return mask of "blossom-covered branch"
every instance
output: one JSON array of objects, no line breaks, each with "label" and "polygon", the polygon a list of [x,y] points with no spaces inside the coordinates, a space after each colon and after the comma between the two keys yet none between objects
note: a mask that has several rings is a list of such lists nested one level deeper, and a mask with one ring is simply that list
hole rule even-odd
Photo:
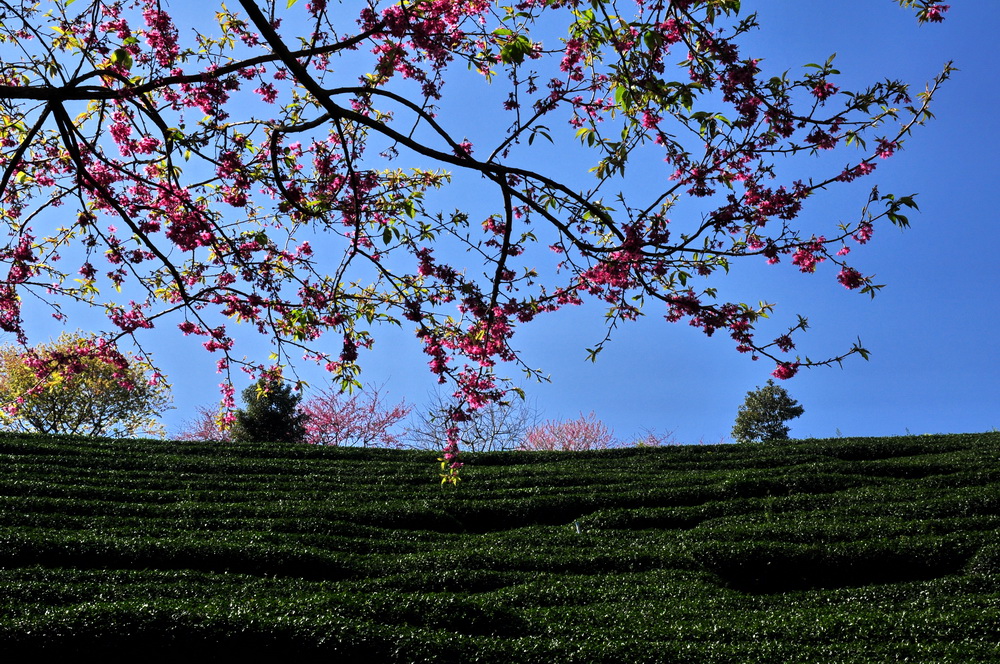
[{"label": "blossom-covered branch", "polygon": [[[596,356],[618,324],[654,310],[668,322],[685,321],[707,334],[725,333],[741,353],[771,360],[776,378],[866,352],[860,344],[816,361],[793,353],[805,319],[769,339],[759,338],[758,323],[774,306],[719,301],[715,281],[736,261],[788,262],[804,274],[832,264],[838,285],[872,295],[880,287],[853,262],[852,249],[867,243],[883,221],[905,226],[914,197],[872,191],[859,216],[815,232],[795,223],[815,193],[869,176],[931,116],[930,103],[951,70],[950,64],[920,93],[892,78],[848,91],[834,60],[771,72],[743,46],[758,18],[729,0],[524,1],[512,7],[483,0],[429,0],[328,5],[240,1],[238,10],[192,6],[173,16],[156,0],[69,2],[0,2],[5,17],[0,30],[0,214],[9,233],[0,260],[8,269],[0,285],[0,328],[28,344],[21,303],[31,295],[62,319],[70,303],[99,307],[107,313],[109,342],[166,323],[201,339],[225,375],[223,406],[233,408],[232,368],[239,367],[255,378],[277,378],[301,358],[321,364],[345,387],[359,384],[360,355],[374,345],[380,324],[411,325],[436,377],[455,386],[442,473],[447,482],[457,478],[459,427],[470,411],[504,398],[508,390],[496,365],[513,362],[532,375],[513,345],[517,329],[538,316],[593,298],[607,305],[608,335],[590,350]],[[240,324],[255,330],[275,344],[271,360],[246,359],[235,352]],[[454,205],[445,191],[468,182],[485,183],[496,195]],[[921,22],[940,22],[948,6],[925,0],[899,0]],[[630,173],[660,168],[660,185],[635,187]],[[845,155],[838,168],[813,157],[833,150]],[[480,75],[482,88],[457,74],[467,68]],[[109,289],[128,294],[127,306],[111,300]],[[455,110],[483,120],[458,124]],[[555,149],[571,159],[536,158]]]}]

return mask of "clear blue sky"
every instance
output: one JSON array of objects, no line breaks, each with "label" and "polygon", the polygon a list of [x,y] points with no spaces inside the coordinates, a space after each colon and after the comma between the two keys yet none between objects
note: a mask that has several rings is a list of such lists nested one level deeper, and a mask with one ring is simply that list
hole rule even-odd
[{"label": "clear blue sky", "polygon": [[[997,297],[1000,269],[993,253],[1000,245],[1000,220],[992,200],[1000,142],[994,111],[1000,106],[995,51],[996,28],[1000,25],[1000,3],[955,1],[943,24],[917,26],[915,18],[890,0],[829,1],[769,0],[743,3],[745,11],[758,11],[762,29],[743,53],[781,70],[824,60],[833,52],[848,81],[899,77],[921,88],[951,59],[959,69],[937,97],[934,120],[917,131],[897,157],[881,163],[875,176],[842,188],[808,208],[800,222],[825,228],[856,216],[874,183],[883,193],[918,194],[920,209],[905,232],[884,224],[871,243],[852,254],[854,266],[887,285],[874,300],[838,286],[830,269],[803,276],[792,265],[735,267],[723,286],[739,301],[766,300],[778,304],[773,330],[777,334],[804,314],[812,328],[798,340],[801,352],[817,359],[845,351],[859,337],[872,354],[870,361],[850,357],[842,367],[806,370],[783,384],[805,408],[805,415],[791,424],[793,437],[859,436],[981,431],[1000,426],[1000,392]],[[774,363],[748,361],[723,334],[711,339],[684,324],[667,324],[658,313],[620,329],[595,365],[585,360],[585,349],[603,337],[603,311],[595,305],[544,316],[519,332],[517,345],[529,365],[543,368],[552,378],[551,384],[523,384],[543,418],[570,418],[593,411],[625,439],[646,429],[673,431],[679,443],[717,442],[727,436],[745,392],[767,381]],[[182,337],[173,325],[147,335],[146,341],[173,385],[176,406],[164,419],[172,433],[201,405],[213,405],[218,397],[215,357],[203,352],[197,339]],[[370,385],[385,384],[389,397],[423,405],[434,384],[412,335],[385,330],[362,378]],[[33,323],[34,341],[57,335],[60,329],[46,319]],[[71,317],[68,328],[101,329],[100,316]],[[303,364],[302,376],[314,385],[323,385],[323,372]],[[542,170],[560,155],[542,154],[532,166]],[[243,343],[236,349],[266,355],[266,346]],[[483,122],[480,111],[463,107],[468,122]],[[475,205],[458,192],[453,205]]]}]

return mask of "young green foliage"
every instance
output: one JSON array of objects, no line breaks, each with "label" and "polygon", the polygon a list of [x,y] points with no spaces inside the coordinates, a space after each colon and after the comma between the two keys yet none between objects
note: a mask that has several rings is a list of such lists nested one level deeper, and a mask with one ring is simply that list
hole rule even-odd
[{"label": "young green foliage", "polygon": [[803,415],[804,408],[791,398],[783,387],[774,384],[773,380],[768,380],[765,386],[747,393],[744,404],[740,406],[732,434],[738,442],[749,442],[779,440],[787,440],[789,428],[784,422]]}]

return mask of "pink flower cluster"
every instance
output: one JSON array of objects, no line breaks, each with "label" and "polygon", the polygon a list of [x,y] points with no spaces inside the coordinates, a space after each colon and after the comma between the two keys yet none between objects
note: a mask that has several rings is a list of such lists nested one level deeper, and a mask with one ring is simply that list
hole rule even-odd
[{"label": "pink flower cluster", "polygon": [[788,379],[794,376],[797,372],[800,366],[800,362],[787,363],[786,361],[778,364],[776,368],[772,373],[773,376],[782,380]]},{"label": "pink flower cluster", "polygon": [[950,5],[942,4],[936,4],[928,7],[921,15],[921,19],[925,21],[936,22],[940,22],[944,21],[944,16],[942,15],[950,9]]},{"label": "pink flower cluster", "polygon": [[57,371],[65,382],[71,382],[73,378],[85,372],[87,368],[84,359],[95,359],[114,368],[112,375],[124,389],[134,389],[135,385],[129,373],[129,361],[118,349],[115,344],[102,338],[95,339],[82,339],[73,347],[65,350],[57,348],[48,349],[40,355],[35,348],[27,349],[20,357],[21,362],[32,371],[39,380],[38,384],[28,390],[28,395],[38,394],[46,390],[49,378]]},{"label": "pink flower cluster", "polygon": [[179,54],[178,37],[177,29],[168,14],[160,9],[159,3],[154,0],[146,0],[146,7],[143,11],[143,17],[148,29],[145,33],[146,42],[153,50],[156,60],[161,67],[168,68],[173,66]]},{"label": "pink flower cluster", "polygon": [[456,485],[461,480],[460,475],[460,470],[465,464],[459,460],[459,447],[460,433],[457,421],[454,421],[446,427],[446,444],[442,451],[442,456],[438,459],[441,464],[441,483]]},{"label": "pink flower cluster", "polygon": [[849,289],[856,289],[864,285],[868,281],[856,269],[849,267],[845,267],[838,273],[837,278],[838,282]]},{"label": "pink flower cluster", "polygon": [[839,89],[834,85],[827,81],[820,81],[812,88],[812,94],[822,101],[827,99],[837,93]]},{"label": "pink flower cluster", "polygon": [[816,266],[820,263],[826,260],[825,254],[826,250],[826,241],[825,237],[822,236],[802,245],[798,249],[793,255],[791,263],[799,267],[802,272],[807,273],[815,272]]}]

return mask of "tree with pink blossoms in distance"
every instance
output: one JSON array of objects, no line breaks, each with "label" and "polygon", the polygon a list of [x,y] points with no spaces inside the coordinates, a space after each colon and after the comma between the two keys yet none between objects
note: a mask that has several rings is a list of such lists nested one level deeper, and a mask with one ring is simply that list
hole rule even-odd
[{"label": "tree with pink blossoms in distance", "polygon": [[[931,118],[930,103],[951,70],[950,64],[921,91],[872,71],[870,84],[849,90],[831,58],[818,64],[764,62],[755,56],[747,36],[758,27],[750,3],[733,0],[594,1],[378,0],[355,3],[236,0],[226,3],[185,3],[185,9],[155,0],[22,0],[0,4],[0,216],[7,232],[0,244],[0,328],[28,348],[21,304],[29,300],[61,319],[88,305],[106,314],[108,342],[169,326],[200,340],[223,374],[224,418],[235,408],[232,369],[243,369],[255,380],[282,378],[296,361],[317,362],[343,387],[357,386],[363,352],[373,347],[381,325],[406,325],[417,335],[431,372],[456,396],[446,424],[445,482],[457,478],[459,429],[471,411],[506,397],[503,364],[539,376],[515,350],[516,332],[534,319],[592,299],[605,306],[609,334],[589,351],[595,358],[618,325],[649,313],[730,339],[738,352],[769,360],[777,378],[866,352],[859,344],[820,360],[794,355],[792,337],[804,324],[774,333],[757,328],[775,307],[719,300],[713,279],[738,262],[783,263],[808,275],[832,269],[842,287],[872,295],[878,287],[845,250],[866,243],[885,222],[905,226],[913,198],[873,190],[859,214],[795,223],[815,193],[871,177],[884,158],[897,158],[914,128]],[[434,192],[468,181],[488,187],[469,209],[452,210]],[[237,352],[241,329],[259,332],[273,344],[273,358],[258,362]],[[939,23],[949,7],[927,0],[896,0],[922,23]],[[470,92],[504,119],[498,122],[464,122]],[[537,149],[550,142],[572,159],[537,159]],[[660,174],[636,188],[630,178],[639,169]],[[843,151],[838,167],[809,156]]]},{"label": "tree with pink blossoms in distance", "polygon": [[229,442],[229,437],[227,428],[223,426],[220,414],[205,406],[199,406],[195,416],[185,422],[181,430],[172,437],[176,440],[187,441],[218,442]]},{"label": "tree with pink blossoms in distance", "polygon": [[654,430],[647,430],[640,436],[627,443],[616,439],[613,431],[592,412],[585,416],[581,414],[577,419],[567,420],[551,420],[529,427],[517,449],[523,451],[581,451],[605,449],[616,447],[658,447],[678,444],[671,432],[659,433]]},{"label": "tree with pink blossoms in distance", "polygon": [[661,433],[651,429],[643,432],[641,436],[635,438],[629,446],[640,447],[661,447],[681,444],[676,439],[672,431]]},{"label": "tree with pink blossoms in distance", "polygon": [[[392,405],[387,405],[380,389],[346,396],[335,389],[325,389],[306,399],[296,409],[304,415],[305,443],[317,445],[396,448],[401,446],[401,432],[393,431],[410,413],[411,407],[403,401]],[[226,442],[230,440],[228,428],[224,424],[221,413],[206,407],[199,407],[196,416],[187,422],[174,439],[181,440],[216,442]]]},{"label": "tree with pink blossoms in distance", "polygon": [[572,420],[550,420],[530,429],[518,449],[525,451],[581,451],[606,449],[615,445],[614,433],[602,421],[597,419],[595,413],[592,412]]},{"label": "tree with pink blossoms in distance", "polygon": [[401,432],[393,431],[410,413],[413,408],[402,401],[392,405],[386,404],[381,389],[346,395],[334,389],[325,389],[304,401],[300,408],[306,415],[306,442],[315,445],[395,448],[401,447]]}]

